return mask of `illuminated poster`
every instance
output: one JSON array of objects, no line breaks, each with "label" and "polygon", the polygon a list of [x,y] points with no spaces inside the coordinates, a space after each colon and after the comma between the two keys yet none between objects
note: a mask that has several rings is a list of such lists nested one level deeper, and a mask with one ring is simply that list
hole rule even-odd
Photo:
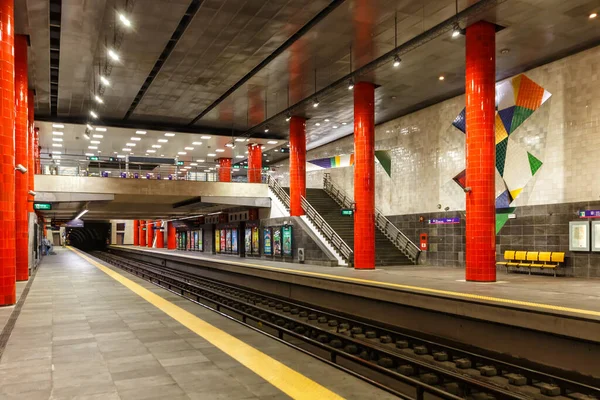
[{"label": "illuminated poster", "polygon": [[227,229],[226,232],[226,248],[227,252],[231,252],[232,246],[231,240],[232,242],[231,233],[231,229]]},{"label": "illuminated poster", "polygon": [[260,249],[259,228],[257,227],[252,227],[252,254],[255,255],[260,255]]},{"label": "illuminated poster", "polygon": [[231,235],[232,248],[232,252],[237,254],[238,252],[238,231],[237,229],[233,229]]},{"label": "illuminated poster", "polygon": [[274,256],[281,256],[282,254],[281,230],[281,228],[280,227],[276,227],[274,228],[273,229],[273,236],[272,234],[273,242],[273,252]]},{"label": "illuminated poster", "polygon": [[272,250],[273,252],[272,245],[272,235],[271,228],[264,228],[263,233],[263,237],[264,255],[272,255]]},{"label": "illuminated poster", "polygon": [[194,231],[194,250],[197,251],[199,250],[199,233],[198,231]]},{"label": "illuminated poster", "polygon": [[188,250],[188,252],[191,248],[191,242],[192,237],[191,232],[186,232],[187,234],[187,245],[186,250]]},{"label": "illuminated poster", "polygon": [[220,245],[220,230],[216,229],[218,230],[215,230],[215,252],[217,253],[221,252]]},{"label": "illuminated poster", "polygon": [[227,252],[226,241],[226,231],[225,229],[221,229],[220,237],[221,243],[220,242],[221,252]]},{"label": "illuminated poster", "polygon": [[292,257],[293,255],[292,242],[292,226],[283,226],[282,228],[282,232],[283,246],[282,244],[283,251],[283,255],[286,256]]},{"label": "illuminated poster", "polygon": [[252,229],[250,228],[246,228],[245,230],[244,243],[245,253],[247,254],[251,254],[252,252]]},{"label": "illuminated poster", "polygon": [[590,228],[589,221],[570,221],[569,224],[570,235],[569,240],[569,251],[590,251]]},{"label": "illuminated poster", "polygon": [[198,250],[200,251],[204,251],[203,244],[203,229],[200,229],[198,232]]}]

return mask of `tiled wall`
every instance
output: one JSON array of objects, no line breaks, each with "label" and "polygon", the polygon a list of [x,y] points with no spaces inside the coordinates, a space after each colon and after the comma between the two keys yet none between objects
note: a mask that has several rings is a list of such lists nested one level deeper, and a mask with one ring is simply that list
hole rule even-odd
[{"label": "tiled wall", "polygon": [[[544,163],[515,202],[514,206],[556,204],[597,200],[600,195],[599,153],[600,143],[600,46],[524,73],[552,94],[551,98],[538,109],[511,137]],[[376,205],[387,215],[399,215],[438,212],[438,203],[453,210],[465,210],[464,194],[452,178],[465,168],[465,135],[452,125],[452,121],[465,106],[464,95],[449,100],[386,123],[376,126],[375,150],[391,150],[392,160],[391,179],[380,165],[376,166]],[[307,172],[307,187],[322,187],[323,172],[329,172],[334,181],[349,193],[353,194],[353,167]],[[352,135],[308,152],[307,160],[353,153],[353,136]],[[288,162],[283,162],[274,175],[281,178],[284,186],[289,184]]]}]

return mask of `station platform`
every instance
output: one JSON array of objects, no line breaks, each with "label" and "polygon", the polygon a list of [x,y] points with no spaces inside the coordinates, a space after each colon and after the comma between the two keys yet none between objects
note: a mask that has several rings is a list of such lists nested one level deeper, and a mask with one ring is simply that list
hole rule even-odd
[{"label": "station platform", "polygon": [[392,399],[390,395],[358,379],[246,327],[125,272],[111,268],[90,256],[63,248],[56,248],[56,255],[44,258],[27,294],[20,314],[0,360],[0,398],[5,399],[166,399],[312,399],[371,398]]},{"label": "station platform", "polygon": [[[499,273],[497,283],[477,283],[464,281],[464,270],[455,268],[416,266],[365,271],[341,267],[325,267],[257,259],[130,246],[109,246],[110,251],[126,253],[141,260],[154,262],[222,281],[259,290],[309,304],[314,304],[334,311],[438,338],[445,338],[451,342],[490,350],[495,354],[507,354],[559,368],[567,367],[576,370],[582,368],[582,360],[600,355],[600,281],[558,277]],[[539,351],[543,347],[569,349],[565,359],[560,360],[549,352]],[[600,376],[600,371],[594,371],[594,375]]]}]

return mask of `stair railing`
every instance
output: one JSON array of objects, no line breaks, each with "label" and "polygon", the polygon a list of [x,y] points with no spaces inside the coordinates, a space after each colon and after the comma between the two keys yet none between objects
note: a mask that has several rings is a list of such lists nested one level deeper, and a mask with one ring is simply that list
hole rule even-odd
[{"label": "stair railing", "polygon": [[301,196],[301,204],[304,211],[309,219],[323,235],[326,239],[350,265],[353,261],[353,250],[333,229],[308,201],[307,201],[305,197]]},{"label": "stair railing", "polygon": [[[375,208],[375,225],[393,244],[415,264],[417,263],[421,251],[417,245],[415,244],[390,221],[381,211]],[[324,189],[342,208],[354,208],[354,203],[353,199],[333,183],[329,173],[324,173]]]},{"label": "stair railing", "polygon": [[281,187],[276,179],[269,175],[267,177],[267,182],[268,186],[285,206],[288,211],[290,208],[290,198],[287,192]]}]

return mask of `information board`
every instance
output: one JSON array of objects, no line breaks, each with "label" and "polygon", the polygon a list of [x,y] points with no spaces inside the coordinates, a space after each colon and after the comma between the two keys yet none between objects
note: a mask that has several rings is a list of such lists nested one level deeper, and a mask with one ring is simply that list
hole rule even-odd
[{"label": "information board", "polygon": [[292,246],[293,244],[292,235],[293,227],[289,225],[287,225],[282,227],[282,237],[283,245],[282,243],[283,254],[284,256],[291,257],[293,256],[293,250]]},{"label": "information board", "polygon": [[274,256],[281,256],[282,254],[282,242],[281,231],[281,227],[274,227],[273,230],[273,236],[272,234],[273,242],[273,252]]},{"label": "information board", "polygon": [[569,251],[590,251],[590,226],[589,221],[570,221],[569,224]]},{"label": "information board", "polygon": [[263,229],[263,254],[265,255],[269,255],[269,256],[273,254],[272,239],[272,232],[271,228],[267,227]]},{"label": "information board", "polygon": [[595,252],[600,252],[600,221],[592,221],[592,246],[591,250]]}]

